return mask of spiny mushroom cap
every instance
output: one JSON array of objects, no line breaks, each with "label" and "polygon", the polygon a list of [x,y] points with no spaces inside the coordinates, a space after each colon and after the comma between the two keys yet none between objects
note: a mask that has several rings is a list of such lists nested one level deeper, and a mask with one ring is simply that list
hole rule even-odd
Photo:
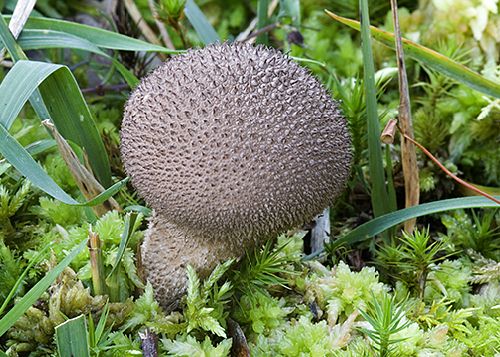
[{"label": "spiny mushroom cap", "polygon": [[190,51],[169,60],[144,78],[127,103],[121,132],[122,138],[121,150],[127,172],[136,188],[150,206],[177,227],[210,235],[255,236],[269,235],[298,225],[312,218],[331,202],[342,189],[350,171],[350,140],[345,121],[336,103],[318,81],[306,70],[278,51],[260,46],[224,43]]}]

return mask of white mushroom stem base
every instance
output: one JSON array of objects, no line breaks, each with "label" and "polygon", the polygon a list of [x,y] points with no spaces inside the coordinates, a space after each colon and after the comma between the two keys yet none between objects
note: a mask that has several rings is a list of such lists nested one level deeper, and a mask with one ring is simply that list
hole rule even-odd
[{"label": "white mushroom stem base", "polygon": [[196,270],[200,277],[208,276],[218,263],[233,258],[238,258],[244,255],[245,251],[252,249],[255,245],[255,240],[237,240],[208,238],[179,229],[176,225],[169,223],[159,214],[153,213],[142,247],[142,262],[146,278],[152,285],[155,291],[155,297],[166,312],[170,312],[176,308],[187,287],[186,267],[190,265]]}]

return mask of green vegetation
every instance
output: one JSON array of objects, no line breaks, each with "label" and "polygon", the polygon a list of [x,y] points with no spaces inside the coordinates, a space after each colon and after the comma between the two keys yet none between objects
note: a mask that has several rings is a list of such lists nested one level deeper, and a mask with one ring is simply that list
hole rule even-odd
[{"label": "green vegetation", "polygon": [[[470,197],[474,192],[450,179],[436,163],[416,148],[421,205],[405,209],[405,184],[399,135],[391,144],[380,140],[381,129],[398,115],[400,95],[393,19],[389,0],[279,0],[226,1],[220,0],[137,0],[110,2],[39,0],[32,12],[27,1],[0,0],[0,69],[0,355],[17,356],[136,356],[152,346],[164,356],[226,356],[249,353],[253,356],[498,356],[500,349],[500,205],[485,197]],[[174,54],[220,40],[255,41],[281,50],[309,69],[339,101],[348,122],[353,144],[353,169],[346,190],[330,208],[331,236],[323,251],[304,253],[309,239],[306,226],[283,234],[238,260],[224,261],[203,277],[187,266],[188,290],[175,311],[166,314],[155,300],[152,286],[143,280],[139,251],[151,212],[128,181],[119,153],[122,110],[130,91],[147,72]],[[399,1],[398,15],[403,41],[415,140],[429,150],[449,171],[499,200],[500,184],[500,65],[499,61],[500,5],[497,1]],[[30,14],[19,37],[7,30],[23,7]],[[402,223],[418,217],[414,231],[403,231]],[[365,21],[369,18],[372,28],[359,21],[360,5]],[[41,123],[47,119],[56,127],[52,132]]]}]

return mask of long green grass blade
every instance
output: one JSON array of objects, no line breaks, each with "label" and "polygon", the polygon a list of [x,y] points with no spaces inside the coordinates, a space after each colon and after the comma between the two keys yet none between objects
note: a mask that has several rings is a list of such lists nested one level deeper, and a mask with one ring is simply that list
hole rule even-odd
[{"label": "long green grass blade", "polygon": [[[32,156],[34,156],[41,153],[56,147],[56,142],[52,139],[46,139],[34,142],[24,147],[27,152]],[[0,177],[7,168],[11,167],[11,164],[4,159],[0,160]]]},{"label": "long green grass blade", "polygon": [[301,23],[300,8],[300,0],[279,0],[279,6],[280,10],[278,16],[279,18],[283,17],[288,19],[296,28],[300,27]]},{"label": "long green grass blade", "polygon": [[[34,109],[38,108],[37,113],[44,112],[45,110],[38,98],[33,99],[33,95],[38,87],[48,111],[47,115],[51,118],[58,130],[65,138],[74,142],[85,150],[96,175],[106,188],[111,184],[111,176],[108,158],[102,140],[89,110],[78,87],[75,79],[69,69],[65,66],[47,63],[30,61],[18,61],[10,71],[0,85],[0,98],[1,118],[0,124],[9,129],[12,122],[17,116],[24,103],[30,98]],[[15,96],[10,94],[15,92]]]},{"label": "long green grass blade", "polygon": [[109,313],[109,303],[107,303],[103,309],[98,323],[94,331],[94,339],[97,344],[101,339],[102,338],[105,331],[106,324]]},{"label": "long green grass blade", "polygon": [[[89,109],[78,86],[76,80],[70,70],[66,66],[62,66],[59,70],[54,71],[39,87],[44,102],[47,107],[53,122],[63,137],[74,142],[82,148],[88,156],[90,164],[97,178],[104,187],[109,187],[111,183],[111,176],[109,160],[102,139]],[[50,64],[45,65],[55,66]]]},{"label": "long green grass blade", "polygon": [[[60,133],[67,139],[74,142],[84,149],[88,156],[90,164],[97,178],[105,188],[112,184],[110,166],[108,156],[101,138],[93,120],[92,116],[75,79],[71,72],[67,67],[54,64],[37,62],[36,69],[31,61],[24,61],[26,57],[23,51],[15,41],[4,19],[0,16],[0,37],[15,62],[19,62],[8,73],[9,81],[5,78],[2,84],[5,90],[0,93],[0,98],[4,95],[10,95],[5,86],[9,89],[18,86],[17,81],[24,76],[30,78],[39,78],[35,71],[44,68],[52,69],[52,73],[40,83],[33,81],[30,86],[23,87],[22,90],[31,92],[30,102],[41,121],[50,117]],[[11,108],[0,108],[0,115],[4,110],[8,112]]]},{"label": "long green grass blade", "polygon": [[[16,64],[8,73],[0,85],[0,111],[1,109],[0,123],[4,128],[9,129],[23,107],[38,87],[47,77],[61,66],[48,66],[41,62],[33,62],[27,67],[28,61],[21,61]],[[29,72],[25,73],[27,69]]]},{"label": "long green grass blade", "polygon": [[42,139],[44,140],[37,141],[30,144],[25,147],[26,151],[32,156],[39,154],[57,146],[55,140],[51,139]]},{"label": "long green grass blade", "polygon": [[123,187],[125,186],[129,179],[129,177],[126,177],[126,178],[122,180],[117,182],[95,197],[87,202],[75,204],[74,205],[78,206],[82,206],[89,207],[99,205],[103,203],[115,194]]},{"label": "long green grass blade", "polygon": [[90,356],[88,341],[88,336],[86,322],[84,314],[74,318],[70,319],[59,325],[55,329],[56,342],[59,354],[62,357],[85,357]]},{"label": "long green grass blade", "polygon": [[[257,7],[257,30],[261,29],[267,25],[268,21],[268,15],[267,17],[268,10],[269,0],[258,0]],[[256,42],[256,43],[261,44],[268,44],[268,34],[266,33],[262,33],[257,37]]]},{"label": "long green grass blade", "polygon": [[8,132],[1,124],[0,126],[0,152],[10,164],[16,168],[21,174],[27,178],[36,186],[53,197],[67,204],[82,206],[92,206],[100,204],[116,193],[119,189],[125,185],[127,178],[111,186],[105,191],[90,201],[83,203],[78,202],[61,189],[53,180],[19,143]]},{"label": "long green grass blade", "polygon": [[[179,51],[173,50],[136,39],[114,32],[73,22],[49,18],[31,16],[25,25],[25,29],[29,29],[50,30],[62,32],[79,37],[88,41],[101,48],[129,51],[159,52],[166,53],[178,53]],[[3,16],[8,21],[12,16]]]},{"label": "long green grass blade", "polygon": [[369,160],[369,171],[372,184],[371,200],[375,218],[389,212],[389,199],[386,187],[381,147],[379,118],[378,118],[376,97],[375,72],[371,43],[371,38],[369,30],[369,21],[368,0],[360,0],[360,7],[362,22],[361,34],[362,40],[362,46],[364,69],[364,80],[367,111],[367,128]]},{"label": "long green grass blade", "polygon": [[3,43],[3,47],[0,43],[0,52],[5,46],[15,61],[16,60],[28,60],[27,56],[22,52],[22,50],[11,33],[7,25],[2,16],[1,15],[2,19],[0,19],[0,37]]},{"label": "long green grass blade", "polygon": [[24,314],[29,307],[33,305],[36,301],[49,287],[62,272],[72,261],[86,246],[87,240],[84,240],[67,255],[56,267],[51,270],[17,302],[13,308],[0,320],[0,337]]},{"label": "long green grass blade", "polygon": [[185,14],[187,18],[197,33],[202,42],[206,45],[211,43],[220,42],[220,38],[215,30],[209,22],[203,13],[193,0],[187,0],[185,7]]},{"label": "long green grass blade", "polygon": [[[10,55],[15,62],[22,60],[28,60],[27,56],[24,53],[21,48],[17,43],[15,39],[9,29],[7,24],[2,16],[0,16],[0,39],[3,44],[7,49]],[[30,101],[39,118],[49,118],[50,116],[41,96],[39,89],[38,88],[31,94]],[[0,106],[0,110],[7,109]],[[4,47],[0,46],[0,50]]]},{"label": "long green grass blade", "polygon": [[109,279],[113,275],[118,267],[123,256],[125,252],[126,247],[129,241],[135,230],[136,221],[138,217],[138,213],[134,212],[128,212],[125,218],[125,225],[123,233],[122,232],[120,243],[115,262],[111,271],[106,278]]},{"label": "long green grass blade", "polygon": [[74,35],[59,31],[34,29],[24,29],[17,41],[21,48],[31,50],[35,49],[56,48],[64,48],[79,49],[103,55],[107,55],[97,46],[91,42],[83,38]]},{"label": "long green grass blade", "polygon": [[[366,240],[390,228],[407,220],[431,214],[458,209],[475,208],[500,207],[497,203],[484,197],[475,196],[477,197],[468,197],[449,199],[427,203],[407,208],[378,217],[356,228],[343,237],[332,242],[331,247],[335,249],[345,244],[352,244]],[[495,197],[500,199],[500,195]]]},{"label": "long green grass blade", "polygon": [[97,54],[110,59],[131,88],[134,88],[140,81],[117,60],[86,39],[59,31],[29,29],[23,31],[18,41],[18,43],[23,50],[32,50],[39,49],[58,48],[82,50]]},{"label": "long green grass blade", "polygon": [[78,202],[61,189],[53,180],[30,155],[8,132],[1,124],[0,126],[0,152],[10,164],[16,168],[20,173],[28,179],[36,186],[51,196],[67,204],[82,206],[94,206],[102,203],[114,194],[125,185],[127,179],[121,181],[111,186],[105,191],[90,201],[83,203]]},{"label": "long green grass blade", "polygon": [[67,204],[77,204],[79,203],[61,189],[29,154],[8,132],[4,127],[0,125],[0,152],[10,164],[14,166],[21,174],[27,178],[36,186],[53,197]]},{"label": "long green grass blade", "polygon": [[[431,49],[413,42],[407,39],[402,38],[403,47],[405,54],[425,64],[431,68],[451,78],[467,85],[481,92],[500,99],[500,84],[491,81],[461,64],[456,62],[445,56]],[[371,26],[370,30],[373,38],[394,50],[394,34]],[[342,17],[326,10],[327,14],[334,19],[356,30],[360,31],[360,24],[358,21]]]}]

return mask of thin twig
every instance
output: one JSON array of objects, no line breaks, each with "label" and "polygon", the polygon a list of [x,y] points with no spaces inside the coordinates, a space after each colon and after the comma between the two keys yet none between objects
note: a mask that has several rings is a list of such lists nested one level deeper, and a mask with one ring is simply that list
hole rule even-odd
[{"label": "thin twig", "polygon": [[117,6],[118,6],[118,0],[107,0],[104,5],[106,13],[111,15],[115,14]]},{"label": "thin twig", "polygon": [[[393,17],[395,40],[397,59],[400,96],[399,115],[399,120],[401,127],[402,133],[405,137],[414,138],[412,123],[409,92],[401,37],[401,33],[399,25],[397,0],[391,0],[391,5]],[[401,142],[401,157],[403,173],[405,185],[405,207],[411,207],[419,204],[420,189],[419,180],[419,173],[415,149],[413,145],[404,139]],[[405,230],[410,233],[414,230],[416,219],[405,221]]]},{"label": "thin twig", "polygon": [[416,141],[412,138],[405,134],[400,129],[401,133],[404,137],[406,139],[415,145],[421,150],[437,165],[449,176],[454,180],[460,184],[477,193],[493,201],[498,204],[500,204],[500,200],[499,200],[485,192],[463,180],[458,177],[450,171],[434,156],[422,145]]},{"label": "thin twig", "polygon": [[[56,141],[58,147],[62,157],[65,162],[82,194],[88,199],[93,199],[101,193],[105,191],[104,187],[99,183],[93,174],[88,168],[81,164],[79,159],[69,144],[60,134],[55,126],[48,119],[41,122],[50,132]],[[114,210],[120,211],[122,207],[111,197],[101,204],[91,207],[98,217],[103,215],[109,211]]]},{"label": "thin twig", "polygon": [[153,0],[148,0],[148,4],[154,19],[163,41],[167,48],[174,50],[175,50],[174,44],[173,43],[163,22],[159,20],[158,13],[156,6]]},{"label": "thin twig", "polygon": [[86,94],[93,93],[103,96],[106,92],[118,92],[126,90],[129,88],[129,84],[118,84],[114,85],[111,85],[107,86],[99,85],[95,87],[81,89],[82,93]]},{"label": "thin twig", "polygon": [[459,178],[445,167],[439,160],[428,151],[425,147],[409,136],[403,132],[401,127],[397,125],[397,120],[391,119],[386,125],[381,136],[382,141],[388,144],[392,143],[394,138],[396,128],[399,131],[403,138],[407,140],[412,144],[418,147],[427,156],[436,164],[449,176],[463,186],[471,190],[500,204],[500,201],[495,198],[487,193],[463,180]]},{"label": "thin twig", "polygon": [[257,37],[262,34],[269,32],[275,29],[279,25],[278,23],[274,23],[263,27],[260,29],[254,32],[250,33],[247,37],[240,41],[241,42],[246,42],[253,38]]},{"label": "thin twig", "polygon": [[[146,22],[142,16],[134,1],[132,0],[124,0],[125,9],[126,9],[132,19],[136,24],[139,29],[148,42],[161,46],[162,46],[161,42],[157,37],[157,36],[154,32]],[[157,54],[161,58],[165,59],[166,55],[162,53]]]}]

